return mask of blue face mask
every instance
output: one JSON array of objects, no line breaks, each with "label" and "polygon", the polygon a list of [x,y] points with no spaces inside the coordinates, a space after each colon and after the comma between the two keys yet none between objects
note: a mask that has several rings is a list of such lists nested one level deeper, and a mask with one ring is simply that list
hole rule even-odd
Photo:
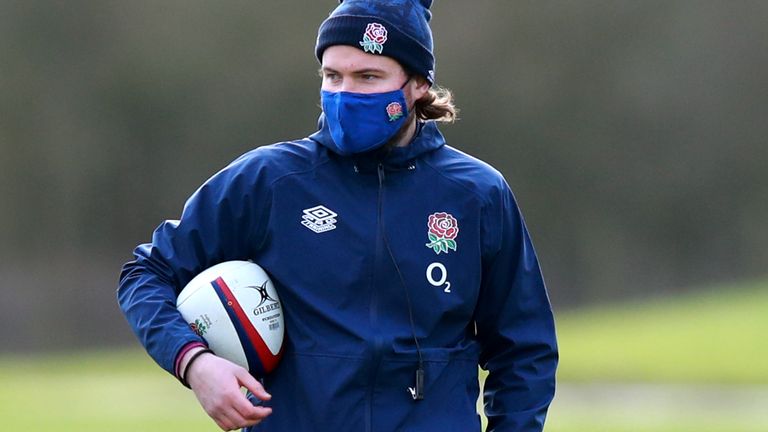
[{"label": "blue face mask", "polygon": [[400,89],[390,92],[366,94],[361,93],[321,91],[322,108],[329,126],[330,132],[339,154],[348,155],[366,152],[380,147],[387,143],[402,127],[408,117],[408,111],[404,91]]}]

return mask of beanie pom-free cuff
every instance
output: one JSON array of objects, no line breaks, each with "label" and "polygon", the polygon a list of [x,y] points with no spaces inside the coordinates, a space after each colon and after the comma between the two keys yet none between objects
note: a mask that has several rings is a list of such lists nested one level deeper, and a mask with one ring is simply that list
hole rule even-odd
[{"label": "beanie pom-free cuff", "polygon": [[[323,52],[329,47],[335,45],[343,45],[352,46],[372,54],[383,55],[395,59],[409,72],[424,76],[430,84],[434,84],[434,58],[432,52],[426,47],[390,23],[380,17],[352,15],[335,15],[324,21],[319,30],[315,53],[318,60],[322,63]],[[373,28],[379,29],[378,38],[370,39],[370,24],[379,24]],[[382,26],[385,31],[381,31]]]}]

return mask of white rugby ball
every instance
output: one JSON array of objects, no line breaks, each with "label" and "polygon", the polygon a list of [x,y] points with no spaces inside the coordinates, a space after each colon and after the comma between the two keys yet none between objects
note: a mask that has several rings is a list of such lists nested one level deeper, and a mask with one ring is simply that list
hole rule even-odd
[{"label": "white rugby ball", "polygon": [[192,279],[183,289],[177,299],[177,308],[193,330],[204,339],[214,353],[247,369],[256,377],[262,377],[276,367],[282,354],[284,331],[284,322],[281,303],[273,283],[265,271],[255,263],[247,261],[228,261],[210,267]]}]

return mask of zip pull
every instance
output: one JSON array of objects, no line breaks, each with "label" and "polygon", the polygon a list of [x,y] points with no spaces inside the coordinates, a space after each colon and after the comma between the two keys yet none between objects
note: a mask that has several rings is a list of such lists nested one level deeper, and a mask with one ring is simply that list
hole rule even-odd
[{"label": "zip pull", "polygon": [[424,400],[424,369],[420,366],[416,371],[415,378],[415,387],[409,387],[408,390],[415,401]]}]

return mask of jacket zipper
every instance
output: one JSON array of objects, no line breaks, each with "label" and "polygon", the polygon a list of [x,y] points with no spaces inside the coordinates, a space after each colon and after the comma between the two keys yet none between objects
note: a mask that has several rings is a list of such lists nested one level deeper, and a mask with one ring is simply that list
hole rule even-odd
[{"label": "jacket zipper", "polygon": [[383,164],[379,163],[377,167],[378,185],[376,225],[376,248],[374,256],[374,264],[370,310],[370,321],[373,334],[373,346],[372,359],[367,396],[366,431],[373,432],[373,397],[380,366],[382,359],[382,354],[383,339],[378,327],[378,319],[379,287],[376,281],[377,272],[379,263],[383,258],[383,242],[382,229],[383,207],[383,199],[385,175]]}]

